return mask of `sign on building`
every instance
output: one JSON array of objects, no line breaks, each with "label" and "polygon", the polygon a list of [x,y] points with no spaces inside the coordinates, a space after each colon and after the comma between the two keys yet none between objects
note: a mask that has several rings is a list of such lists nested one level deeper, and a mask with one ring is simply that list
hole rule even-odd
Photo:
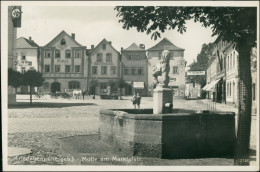
[{"label": "sign on building", "polygon": [[21,14],[22,16],[21,6],[13,6],[13,8],[11,12],[11,17],[13,22],[13,26],[16,27],[21,27]]},{"label": "sign on building", "polygon": [[187,75],[205,75],[205,71],[187,71]]}]

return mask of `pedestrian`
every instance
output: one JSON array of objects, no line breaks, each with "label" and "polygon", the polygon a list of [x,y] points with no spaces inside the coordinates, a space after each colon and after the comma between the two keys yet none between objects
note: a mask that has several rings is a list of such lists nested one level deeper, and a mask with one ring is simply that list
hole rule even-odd
[{"label": "pedestrian", "polygon": [[139,110],[140,108],[141,97],[138,92],[136,98],[136,103],[138,107]]},{"label": "pedestrian", "polygon": [[137,96],[135,92],[131,100],[135,109],[136,109],[136,104]]}]

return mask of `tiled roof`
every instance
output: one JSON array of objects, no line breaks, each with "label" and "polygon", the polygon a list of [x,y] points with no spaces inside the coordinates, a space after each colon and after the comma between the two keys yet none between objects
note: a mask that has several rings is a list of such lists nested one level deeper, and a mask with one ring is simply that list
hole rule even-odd
[{"label": "tiled roof", "polygon": [[152,47],[147,50],[155,50],[159,51],[168,50],[180,50],[184,51],[185,50],[176,46],[170,41],[166,38],[162,39],[159,43]]},{"label": "tiled roof", "polygon": [[145,51],[145,50],[141,48],[135,43],[131,44],[128,48],[122,50],[125,51],[125,50],[128,51]]},{"label": "tiled roof", "polygon": [[37,44],[32,40],[22,37],[21,37],[17,39],[17,48],[37,48],[40,46]]}]

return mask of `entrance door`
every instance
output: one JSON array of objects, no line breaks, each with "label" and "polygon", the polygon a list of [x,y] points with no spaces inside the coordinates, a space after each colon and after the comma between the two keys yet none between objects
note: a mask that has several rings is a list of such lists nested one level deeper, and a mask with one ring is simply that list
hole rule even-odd
[{"label": "entrance door", "polygon": [[51,91],[52,93],[59,92],[60,92],[60,83],[58,82],[53,82],[51,85]]},{"label": "entrance door", "polygon": [[127,84],[125,88],[125,95],[132,95],[132,86]]}]

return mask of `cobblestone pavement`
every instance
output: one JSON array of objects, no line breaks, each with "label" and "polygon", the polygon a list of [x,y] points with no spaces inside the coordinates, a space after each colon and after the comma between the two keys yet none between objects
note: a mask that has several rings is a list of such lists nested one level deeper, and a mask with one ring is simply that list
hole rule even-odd
[{"label": "cobblestone pavement", "polygon": [[[100,100],[98,95],[95,100],[90,97],[86,96],[85,100],[63,99],[37,98],[34,97],[32,106],[29,105],[29,95],[17,95],[17,100],[19,104],[14,106],[10,106],[8,110],[8,142],[9,146],[18,146],[32,149],[33,155],[36,156],[36,155],[57,157],[68,156],[63,154],[59,147],[54,140],[60,137],[89,134],[94,134],[98,132],[99,124],[98,114],[100,109],[115,109],[134,108],[130,100],[132,97],[123,97],[123,100]],[[194,100],[174,99],[174,108],[178,108],[198,110],[207,110],[207,100]],[[256,141],[256,116],[253,116],[252,123],[251,148],[255,149]],[[25,161],[18,161],[17,157],[13,157],[8,159],[10,164],[41,164],[41,161],[32,161],[32,163]],[[152,108],[152,97],[142,97],[141,108]],[[234,111],[237,115],[237,109],[233,107],[221,104],[217,104],[215,109],[222,111]],[[205,159],[206,164],[220,165],[221,160],[215,160]],[[65,162],[57,162],[55,161],[51,163],[46,162],[42,164],[62,165]],[[232,165],[232,160],[224,160],[222,164],[228,164]],[[203,160],[198,160],[194,165],[203,165]],[[186,164],[184,161],[180,161],[179,165]],[[178,165],[178,163],[172,163]]]}]

